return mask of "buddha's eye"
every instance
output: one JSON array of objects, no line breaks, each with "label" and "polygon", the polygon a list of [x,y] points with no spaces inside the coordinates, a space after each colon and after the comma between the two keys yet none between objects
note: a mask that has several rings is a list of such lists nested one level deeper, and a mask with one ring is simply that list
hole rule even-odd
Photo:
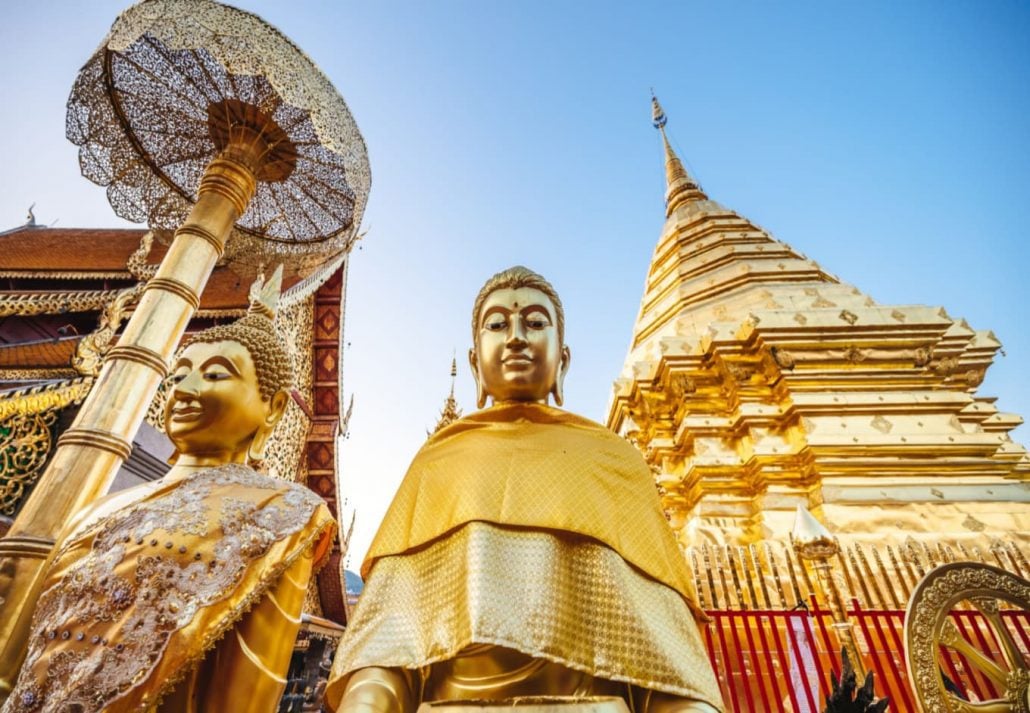
[{"label": "buddha's eye", "polygon": [[484,326],[487,330],[492,331],[501,331],[507,327],[507,322],[502,319],[493,319],[487,321]]},{"label": "buddha's eye", "polygon": [[170,378],[171,384],[177,384],[182,382],[186,377],[188,372],[184,371],[180,371],[173,374]]},{"label": "buddha's eye", "polygon": [[230,378],[231,376],[228,372],[220,370],[209,370],[204,373],[203,378],[207,381],[215,382]]},{"label": "buddha's eye", "polygon": [[537,330],[546,328],[549,324],[546,320],[539,318],[531,318],[526,321],[526,323],[529,328]]}]

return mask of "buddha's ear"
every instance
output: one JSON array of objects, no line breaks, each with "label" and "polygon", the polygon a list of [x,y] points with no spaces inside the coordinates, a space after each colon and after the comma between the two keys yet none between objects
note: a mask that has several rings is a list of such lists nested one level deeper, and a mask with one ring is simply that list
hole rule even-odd
[{"label": "buddha's ear", "polygon": [[487,395],[481,380],[478,365],[478,357],[474,348],[470,348],[468,354],[468,359],[471,372],[476,385],[477,408],[481,409],[486,405]]},{"label": "buddha's ear", "polygon": [[286,390],[281,389],[272,396],[269,409],[269,413],[265,420],[266,424],[274,428],[284,414],[291,396]]},{"label": "buddha's ear", "polygon": [[277,424],[284,414],[290,398],[289,392],[280,389],[272,397],[263,424],[255,434],[248,449],[248,461],[259,462],[264,460],[267,444]]},{"label": "buddha's ear", "polygon": [[564,401],[563,386],[564,380],[569,368],[571,360],[571,354],[570,350],[567,346],[563,346],[561,352],[560,362],[554,385],[551,392],[557,406],[562,406]]}]

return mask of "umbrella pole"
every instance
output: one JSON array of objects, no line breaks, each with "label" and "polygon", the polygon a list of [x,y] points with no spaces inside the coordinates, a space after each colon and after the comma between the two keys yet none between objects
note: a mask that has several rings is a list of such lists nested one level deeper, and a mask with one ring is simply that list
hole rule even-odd
[{"label": "umbrella pole", "polygon": [[109,352],[94,385],[70,428],[60,436],[55,454],[15,520],[7,536],[0,539],[0,704],[9,696],[25,653],[32,612],[39,594],[52,546],[77,512],[106,493],[121,464],[130,455],[132,441],[168,369],[168,363],[199,303],[199,298],[235,222],[244,213],[256,187],[256,176],[263,154],[255,144],[230,145],[207,167],[198,192],[198,199],[181,227],[154,277],[149,282],[117,345]]}]

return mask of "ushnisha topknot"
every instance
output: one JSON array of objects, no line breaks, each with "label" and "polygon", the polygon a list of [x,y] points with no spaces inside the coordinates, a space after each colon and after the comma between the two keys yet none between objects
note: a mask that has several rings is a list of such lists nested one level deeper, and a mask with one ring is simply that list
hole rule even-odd
[{"label": "ushnisha topknot", "polygon": [[280,390],[289,390],[293,385],[293,370],[289,356],[274,330],[274,320],[280,294],[283,268],[281,264],[267,281],[259,274],[250,291],[250,306],[246,315],[233,323],[211,327],[192,336],[184,343],[183,348],[195,343],[214,343],[224,341],[236,341],[247,349],[254,364],[262,398],[269,399]]},{"label": "ushnisha topknot", "polygon": [[555,306],[558,334],[560,343],[564,345],[565,318],[562,303],[554,287],[541,275],[523,266],[517,265],[504,270],[489,278],[479,292],[474,303],[472,314],[472,328],[473,344],[476,344],[479,327],[480,314],[485,300],[492,292],[503,289],[534,288],[548,296]]}]

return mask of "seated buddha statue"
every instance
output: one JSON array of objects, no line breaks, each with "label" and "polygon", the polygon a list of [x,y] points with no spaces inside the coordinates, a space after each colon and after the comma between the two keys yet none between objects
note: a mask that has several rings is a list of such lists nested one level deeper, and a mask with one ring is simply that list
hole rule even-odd
[{"label": "seated buddha statue", "polygon": [[473,306],[473,345],[468,358],[477,384],[479,411],[436,432],[416,455],[361,565],[366,585],[338,648],[325,700],[337,713],[412,713],[423,702],[550,696],[571,697],[618,696],[636,713],[722,710],[720,693],[696,624],[704,616],[694,602],[685,561],[663,514],[649,468],[634,447],[601,425],[547,404],[550,395],[560,407],[571,353],[564,343],[564,313],[557,293],[545,279],[524,267],[513,267],[486,281]]},{"label": "seated buddha statue", "polygon": [[253,290],[250,313],[230,326],[216,326],[192,337],[173,365],[164,420],[166,431],[177,451],[172,469],[164,478],[107,496],[80,512],[57,541],[35,611],[26,657],[15,686],[2,709],[4,713],[47,711],[197,711],[270,712],[277,710],[297,633],[308,583],[328,553],[335,524],[323,501],[303,485],[261,474],[246,463],[261,460],[266,442],[288,403],[292,374],[288,356],[274,334],[272,321],[281,277],[279,271],[262,290]]}]

